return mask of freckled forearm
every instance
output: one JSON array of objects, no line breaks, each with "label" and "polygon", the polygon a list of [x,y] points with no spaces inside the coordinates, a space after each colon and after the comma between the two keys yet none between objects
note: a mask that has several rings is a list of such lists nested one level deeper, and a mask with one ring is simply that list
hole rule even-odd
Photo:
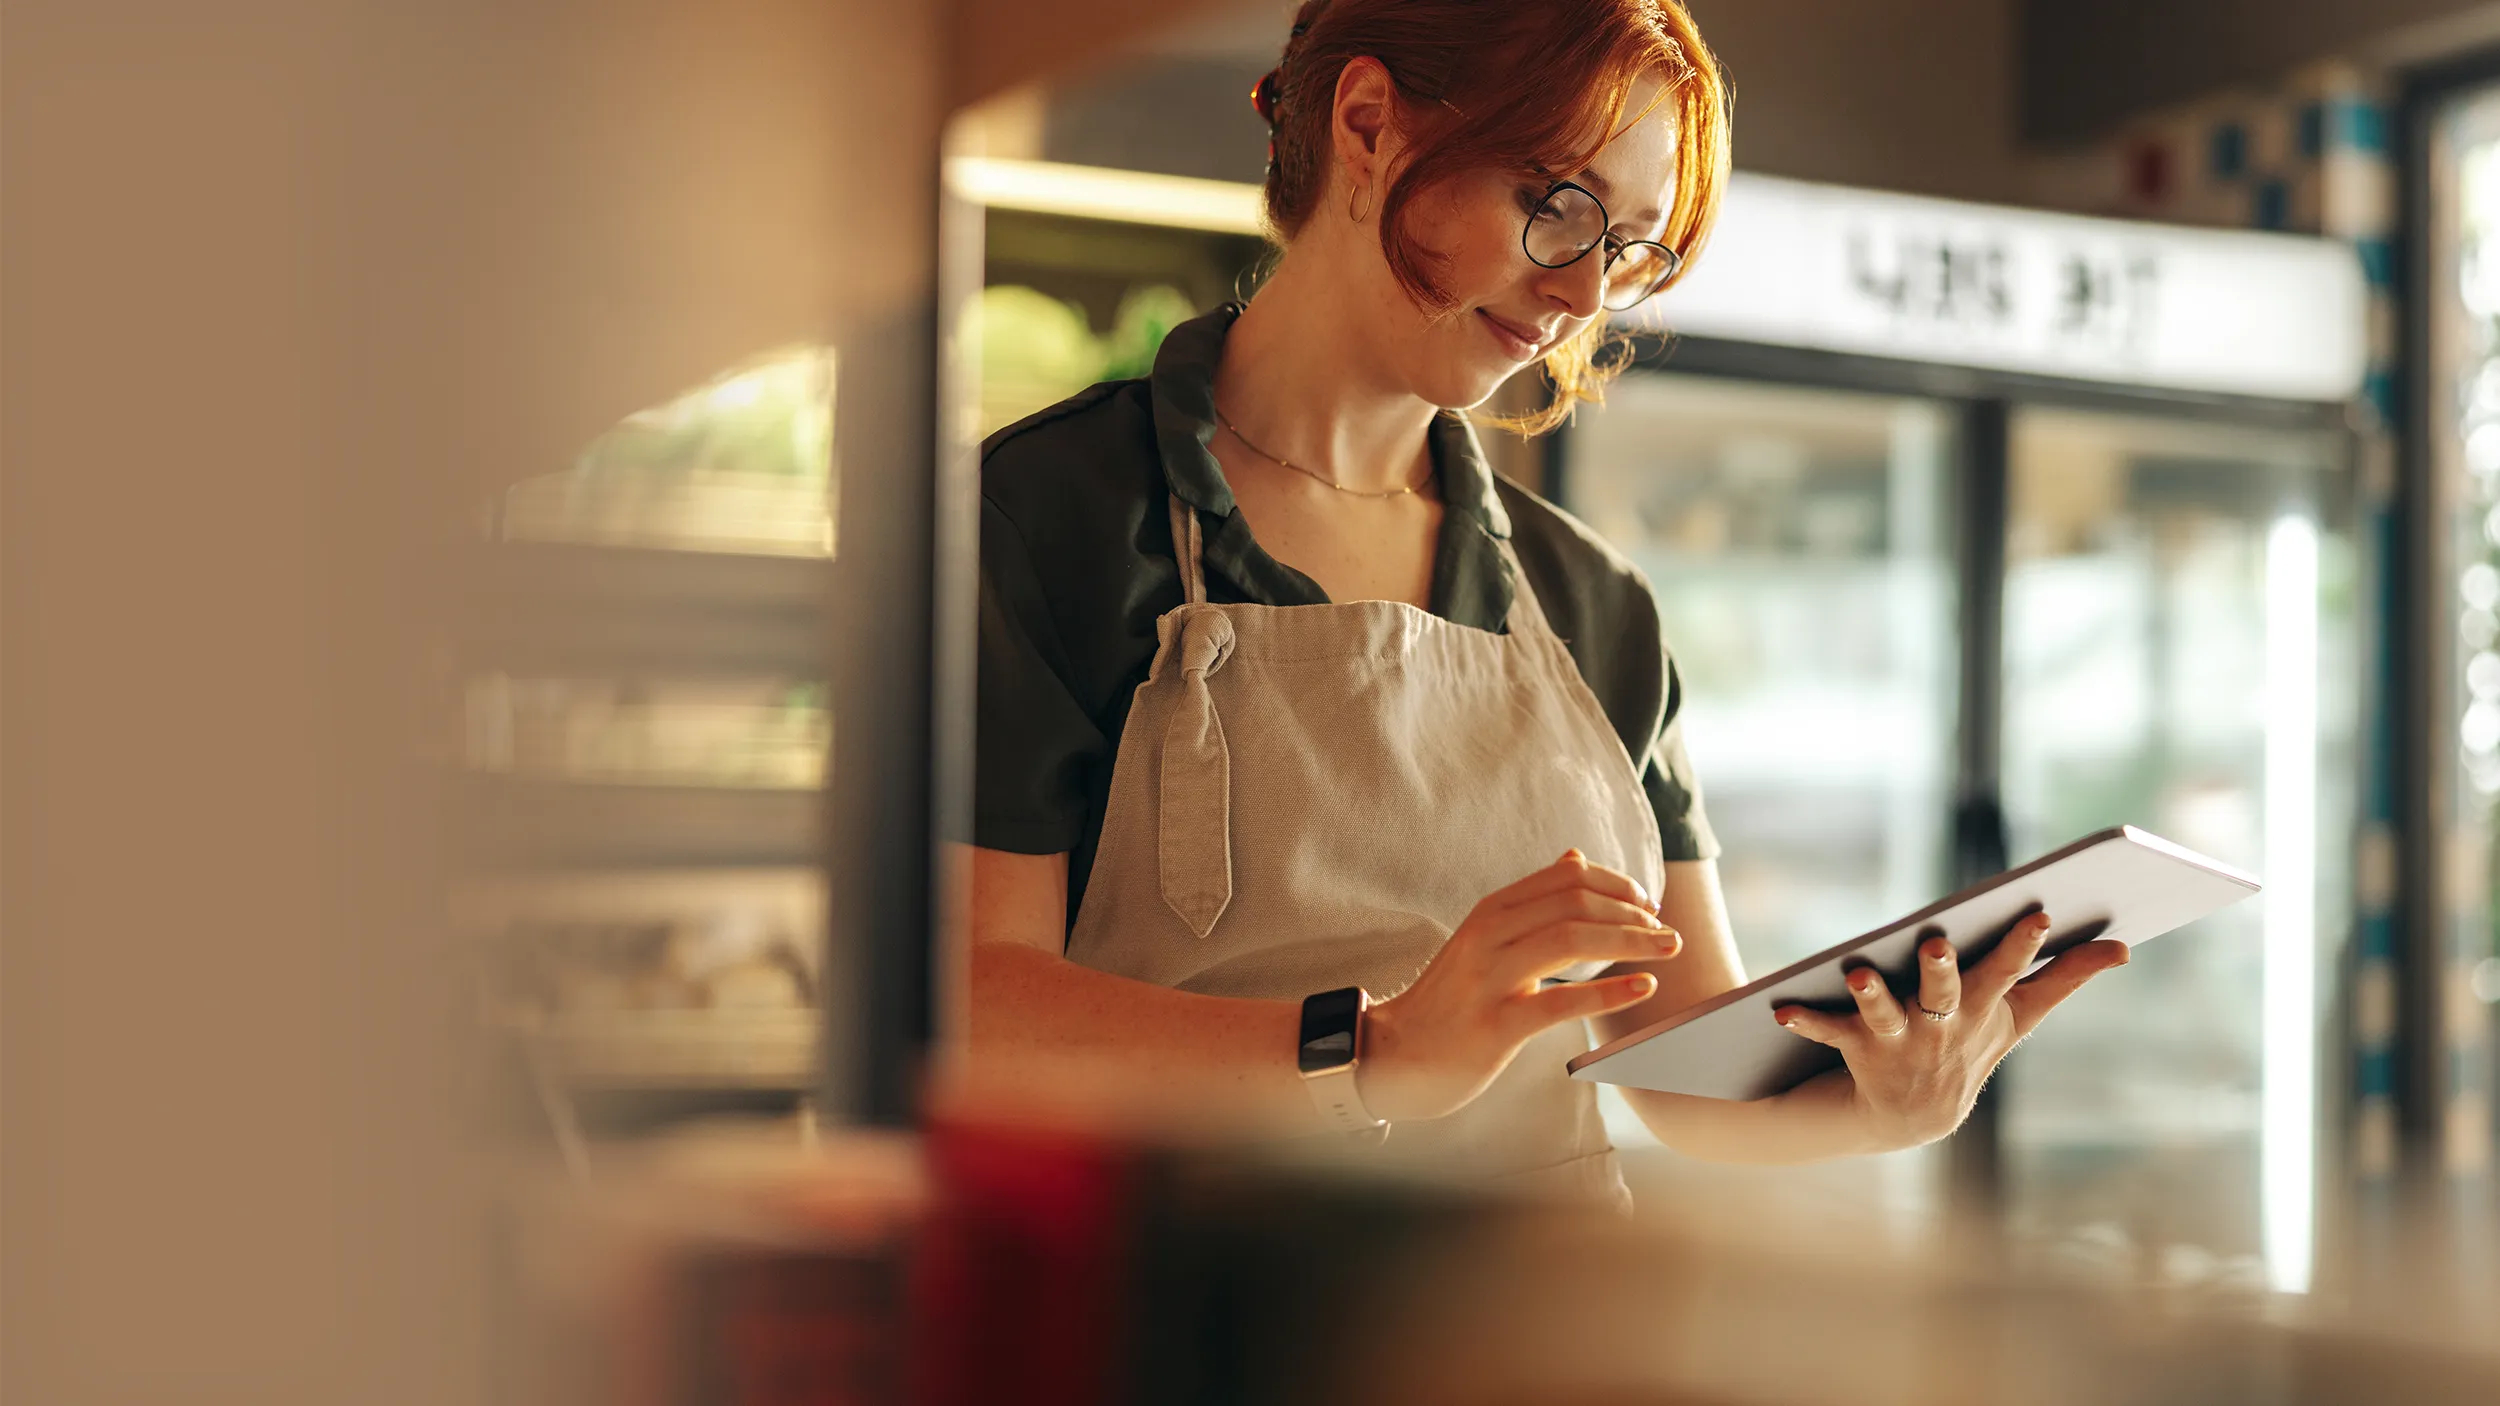
[{"label": "freckled forearm", "polygon": [[1263,1129],[1305,1133],[1319,1127],[1315,1107],[1292,1061],[1301,1017],[1298,1003],[1219,998],[1192,994],[1090,970],[1056,955],[1009,943],[975,943],[969,962],[969,1053],[996,1080],[1005,1070],[1084,1084],[1104,1098],[1141,1108],[1171,1108],[1205,1120],[1237,1119]]}]

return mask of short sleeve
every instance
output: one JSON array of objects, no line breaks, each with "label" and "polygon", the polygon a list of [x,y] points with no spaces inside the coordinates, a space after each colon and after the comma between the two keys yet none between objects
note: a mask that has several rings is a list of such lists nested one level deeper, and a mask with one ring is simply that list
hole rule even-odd
[{"label": "short sleeve", "polygon": [[1680,675],[1671,656],[1665,659],[1666,692],[1660,728],[1641,767],[1642,785],[1658,821],[1663,858],[1671,862],[1715,859],[1721,850],[1704,812],[1701,789],[1684,744],[1684,699]]},{"label": "short sleeve", "polygon": [[985,497],[982,507],[977,655],[974,845],[1027,854],[1063,853],[1077,848],[1086,815],[1085,776],[1108,751],[1109,742],[1073,692],[1067,658],[1058,638],[1047,599],[1021,533],[999,508]]}]

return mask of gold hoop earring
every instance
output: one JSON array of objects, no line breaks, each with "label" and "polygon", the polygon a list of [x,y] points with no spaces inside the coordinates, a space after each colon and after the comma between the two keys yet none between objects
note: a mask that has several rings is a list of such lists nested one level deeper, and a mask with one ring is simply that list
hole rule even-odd
[{"label": "gold hoop earring", "polygon": [[[1368,183],[1349,192],[1347,210],[1350,221],[1359,224],[1370,211],[1370,202],[1368,198],[1370,191]],[[1360,209],[1357,208],[1357,197],[1364,197]]]}]

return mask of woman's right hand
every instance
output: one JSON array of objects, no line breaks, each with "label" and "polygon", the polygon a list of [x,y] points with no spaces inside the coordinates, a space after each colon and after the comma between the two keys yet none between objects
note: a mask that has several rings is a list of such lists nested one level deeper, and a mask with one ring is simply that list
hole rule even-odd
[{"label": "woman's right hand", "polygon": [[1631,877],[1590,863],[1576,848],[1554,863],[1481,899],[1412,986],[1368,1011],[1357,1081],[1365,1109],[1391,1123],[1441,1117],[1464,1106],[1486,1089],[1530,1039],[1553,1025],[1609,1014],[1644,1001],[1656,990],[1656,977],[1642,972],[1543,987],[1542,979],[1587,962],[1653,962],[1676,956],[1682,939],[1658,922],[1654,900]]}]

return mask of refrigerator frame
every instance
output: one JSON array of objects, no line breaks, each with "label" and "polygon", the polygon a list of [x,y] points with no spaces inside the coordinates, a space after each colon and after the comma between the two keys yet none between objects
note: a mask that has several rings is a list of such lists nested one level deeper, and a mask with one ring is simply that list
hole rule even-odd
[{"label": "refrigerator frame", "polygon": [[[2398,203],[2392,250],[2397,329],[2397,382],[2391,548],[2401,565],[2390,579],[2389,625],[2399,643],[2389,686],[2399,871],[2396,932],[2391,955],[2395,1017],[2392,1088],[2397,1134],[2395,1185],[2409,1199],[2435,1207],[2449,1202],[2442,1184],[2470,1205],[2478,1181],[2486,1220],[2499,1206],[2500,1173],[2455,1178],[2450,1171],[2457,1150],[2447,1145],[2451,1076],[2446,984],[2453,912],[2446,897],[2458,882],[2450,789],[2457,771],[2450,704],[2457,690],[2447,602],[2459,575],[2449,516],[2454,503],[2440,482],[2433,443],[2450,432],[2433,425],[2437,411],[2432,263],[2440,244],[2434,163],[2437,121],[2446,107],[2477,89],[2500,88],[2500,47],[2442,60],[2404,72],[2397,83],[2393,145]],[[2492,1055],[2482,1076],[2486,1125],[2500,1129],[2500,1054]],[[2500,1148],[2481,1153],[2488,1169]]]},{"label": "refrigerator frame", "polygon": [[[2004,707],[2003,622],[2012,437],[2016,412],[2025,406],[2159,416],[2206,424],[2334,435],[2352,499],[2347,505],[2359,534],[2362,439],[2350,403],[2285,400],[2082,381],[1989,369],[1702,337],[1673,338],[1636,333],[1626,377],[1661,373],[1799,388],[1929,399],[1948,407],[1957,430],[1953,527],[1961,681],[1951,816],[1952,886],[1968,885],[2002,871],[2011,861],[2000,789]],[[1965,1128],[1948,1141],[1948,1176],[1955,1203],[1994,1216],[2005,1206],[2006,1173],[2001,1078],[1990,1082]],[[2320,1065],[2321,1169],[2339,1160],[2351,1102],[2349,981],[2338,981]],[[1571,428],[1534,441],[1542,494],[1569,509]],[[2368,744],[2389,701],[2367,683],[2359,703],[2364,771],[2373,761]],[[2381,622],[2365,608],[2357,623],[2359,657],[2375,658]],[[2354,946],[2349,932],[2338,935],[2339,970],[2349,970]],[[2365,578],[2374,581],[2388,565],[2368,553],[2365,539]],[[2320,1244],[2325,1246],[2332,1207],[2321,1201]],[[2366,796],[2371,776],[2348,778]]]}]

